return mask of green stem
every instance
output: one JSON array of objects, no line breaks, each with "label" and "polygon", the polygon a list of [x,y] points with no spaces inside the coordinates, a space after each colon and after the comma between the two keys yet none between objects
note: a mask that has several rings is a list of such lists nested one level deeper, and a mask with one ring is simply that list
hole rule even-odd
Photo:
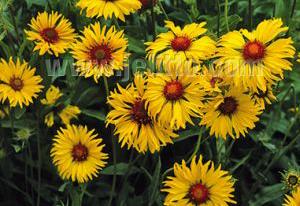
[{"label": "green stem", "polygon": [[249,29],[251,30],[252,29],[253,21],[253,17],[252,4],[252,0],[248,0],[248,8],[249,22]]},{"label": "green stem", "polygon": [[[112,134],[111,137],[112,145],[113,159],[113,163],[114,167],[113,168],[113,176],[112,189],[111,189],[109,201],[108,206],[111,206],[112,204],[113,198],[115,193],[117,177],[116,173],[117,167],[116,169],[117,160],[116,143],[117,145],[115,137],[113,135],[113,131],[111,130]],[[107,77],[104,76],[103,79],[104,79],[104,83],[106,92],[106,96],[109,97],[109,87]]]},{"label": "green stem", "polygon": [[293,3],[291,13],[290,18],[292,18],[295,12],[297,1],[298,0],[294,0]]},{"label": "green stem", "polygon": [[200,130],[200,133],[199,133],[197,142],[194,150],[192,154],[188,160],[187,163],[190,163],[195,155],[197,155],[198,152],[200,148],[202,137],[202,130]]},{"label": "green stem", "polygon": [[228,16],[228,0],[225,0],[225,5],[224,14],[226,26],[227,31],[229,32],[230,28],[229,30]]},{"label": "green stem", "polygon": [[38,161],[38,177],[37,194],[38,192],[37,197],[37,204],[35,205],[39,206],[40,204],[40,198],[41,182],[41,147],[40,136],[41,138],[40,131],[40,127],[39,123],[40,119],[40,112],[38,108],[37,111],[37,136],[36,134],[37,140],[37,145]]},{"label": "green stem", "polygon": [[216,0],[218,12],[218,16],[217,27],[217,36],[220,37],[220,25],[221,13],[220,4],[219,0]]},{"label": "green stem", "polygon": [[15,132],[14,129],[14,124],[15,116],[15,112],[14,108],[11,108],[10,113],[10,122],[11,126],[10,124],[11,128],[11,133],[13,139],[14,137]]},{"label": "green stem", "polygon": [[17,44],[20,44],[20,40],[19,36],[18,29],[16,22],[15,16],[14,12],[15,13],[11,7],[9,7],[9,11],[12,19],[15,32],[17,42],[19,43]]},{"label": "green stem", "polygon": [[162,11],[166,19],[169,20],[169,18],[160,0],[158,0],[158,4]]},{"label": "green stem", "polygon": [[152,20],[151,18],[153,33],[153,42],[155,40],[156,36],[156,18],[154,10],[154,1],[152,1],[151,14]]},{"label": "green stem", "polygon": [[119,31],[121,29],[117,19],[114,15],[112,19],[114,24]]}]

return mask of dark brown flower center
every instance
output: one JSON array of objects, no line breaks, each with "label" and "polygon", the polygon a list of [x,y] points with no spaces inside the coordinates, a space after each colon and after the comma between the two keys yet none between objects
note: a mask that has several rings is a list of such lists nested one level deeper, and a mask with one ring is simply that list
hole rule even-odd
[{"label": "dark brown flower center", "polygon": [[224,100],[224,102],[220,104],[218,108],[221,113],[225,115],[230,115],[232,114],[237,110],[238,104],[235,98],[231,97],[225,97]]},{"label": "dark brown flower center", "polygon": [[112,59],[112,52],[111,48],[107,45],[106,44],[102,44],[92,48],[90,51],[90,56],[91,60],[95,62],[99,65],[104,65],[109,64]]},{"label": "dark brown flower center", "polygon": [[172,40],[171,44],[172,48],[176,51],[185,51],[189,48],[191,44],[191,40],[187,37],[181,36],[183,37],[176,37]]},{"label": "dark brown flower center", "polygon": [[145,108],[145,101],[143,100],[137,99],[133,105],[132,108],[132,119],[137,122],[137,123],[146,125],[147,124],[151,123],[151,119],[148,115],[148,114]]},{"label": "dark brown flower center", "polygon": [[10,84],[11,88],[12,88],[16,91],[18,91],[22,90],[22,89],[24,86],[23,80],[21,78],[13,76],[10,80]]},{"label": "dark brown flower center", "polygon": [[53,28],[47,28],[45,29],[40,33],[42,37],[46,42],[51,43],[56,43],[59,39],[59,37],[57,31]]},{"label": "dark brown flower center", "polygon": [[265,47],[262,42],[256,41],[252,41],[254,42],[249,42],[245,44],[243,51],[243,56],[246,61],[248,61],[255,62],[260,60],[264,57],[265,53]]},{"label": "dark brown flower center", "polygon": [[199,205],[206,202],[207,201],[209,197],[209,193],[208,188],[204,185],[200,183],[193,185],[190,189],[190,195],[189,193],[190,199],[191,201],[197,203],[195,204]]},{"label": "dark brown flower center", "polygon": [[173,81],[167,83],[164,88],[164,94],[166,98],[166,99],[171,100],[176,100],[180,99],[183,95],[184,91],[183,85],[177,80],[173,80]]},{"label": "dark brown flower center", "polygon": [[88,151],[87,147],[83,145],[80,143],[76,145],[75,145],[72,150],[72,153],[73,161],[81,162],[86,160],[88,156]]},{"label": "dark brown flower center", "polygon": [[214,88],[216,83],[220,83],[224,80],[222,78],[218,77],[212,77],[210,81],[211,86]]}]

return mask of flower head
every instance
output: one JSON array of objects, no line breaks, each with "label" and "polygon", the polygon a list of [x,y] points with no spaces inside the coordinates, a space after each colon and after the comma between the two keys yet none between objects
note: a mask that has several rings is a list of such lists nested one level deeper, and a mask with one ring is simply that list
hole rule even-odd
[{"label": "flower head", "polygon": [[113,75],[115,70],[122,70],[127,65],[126,62],[129,55],[126,51],[127,47],[127,41],[124,37],[123,31],[116,31],[115,27],[113,26],[108,29],[104,25],[102,29],[99,23],[94,24],[85,28],[80,37],[80,40],[77,40],[72,49],[73,57],[77,60],[76,65],[78,68],[78,72],[83,76],[87,78],[90,77],[94,77],[95,82],[98,82],[98,79],[102,76],[106,76],[108,77]]},{"label": "flower head", "polygon": [[230,176],[227,171],[221,170],[221,166],[215,168],[213,163],[210,161],[203,163],[203,159],[201,155],[197,163],[196,157],[193,158],[190,167],[187,166],[185,161],[183,160],[181,165],[177,163],[174,166],[174,176],[169,176],[164,183],[164,187],[162,191],[168,193],[164,202],[164,206],[195,206],[199,205],[204,206],[218,205],[227,206],[231,203],[233,204],[237,203],[233,199],[234,186],[234,182]]},{"label": "flower head", "polygon": [[42,79],[39,75],[35,75],[36,68],[30,68],[26,62],[21,62],[18,58],[16,64],[11,57],[8,63],[3,59],[1,59],[0,66],[0,73],[1,71],[0,80],[0,99],[2,103],[7,100],[9,101],[10,107],[14,107],[18,106],[23,107],[23,105],[27,106],[34,101],[32,99],[37,97],[39,92],[42,90],[43,86],[41,85]]},{"label": "flower head", "polygon": [[293,41],[290,37],[284,38],[279,36],[285,34],[289,27],[282,27],[283,23],[280,19],[273,19],[271,20],[266,20],[260,23],[254,31],[250,32],[244,29],[237,31],[230,32],[221,37],[217,54],[219,58],[216,62],[216,66],[222,66],[227,73],[233,75],[233,80],[235,84],[251,90],[256,93],[258,89],[264,92],[267,90],[267,85],[279,80],[283,77],[283,71],[292,69],[292,64],[288,59],[294,57],[295,49],[292,45]]},{"label": "flower head", "polygon": [[147,42],[146,45],[148,46],[146,50],[148,52],[147,56],[149,60],[154,61],[156,60],[158,66],[161,66],[162,63],[167,63],[171,61],[178,63],[182,63],[187,60],[193,61],[199,63],[212,57],[215,52],[216,47],[216,43],[209,37],[204,35],[207,29],[203,28],[206,24],[205,22],[188,24],[182,30],[179,26],[175,26],[173,22],[167,20],[165,25],[169,30],[168,32],[159,34],[157,39],[153,42]]},{"label": "flower head", "polygon": [[67,125],[66,128],[61,128],[57,133],[54,139],[51,151],[51,156],[54,164],[57,168],[60,176],[64,179],[68,180],[70,179],[74,182],[84,183],[90,180],[94,177],[97,177],[99,172],[106,164],[106,159],[108,159],[108,155],[103,152],[104,144],[102,144],[102,139],[98,138],[98,135],[94,133],[94,130],[89,131],[86,126]]},{"label": "flower head", "polygon": [[39,55],[43,55],[47,52],[52,55],[54,54],[57,58],[61,54],[65,52],[69,47],[70,49],[70,44],[74,42],[76,36],[75,31],[72,27],[71,23],[60,14],[53,12],[49,15],[46,11],[42,13],[38,13],[37,17],[32,19],[29,25],[32,30],[25,30],[26,36],[27,34],[27,39],[33,41],[36,45],[33,51],[39,50]]},{"label": "flower head", "polygon": [[59,88],[52,85],[51,85],[49,89],[48,89],[46,93],[46,97],[40,101],[44,105],[54,105],[57,101],[63,94],[61,93]]},{"label": "flower head", "polygon": [[286,195],[285,201],[283,205],[284,206],[299,206],[300,204],[300,187],[297,187],[299,188],[294,191],[294,193],[293,191],[291,195]]},{"label": "flower head", "polygon": [[106,19],[115,17],[125,22],[125,15],[130,15],[128,14],[133,13],[136,11],[141,8],[142,4],[139,0],[96,0],[98,1],[90,0],[79,0],[77,4],[77,6],[81,8],[82,10],[86,10],[86,16],[91,18],[94,17],[98,17],[98,18],[103,16]]}]

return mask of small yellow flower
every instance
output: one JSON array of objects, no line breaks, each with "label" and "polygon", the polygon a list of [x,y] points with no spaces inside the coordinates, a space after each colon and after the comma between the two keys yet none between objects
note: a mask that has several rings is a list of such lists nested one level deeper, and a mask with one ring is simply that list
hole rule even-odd
[{"label": "small yellow flower", "polygon": [[98,135],[94,133],[95,130],[88,131],[87,127],[83,126],[67,125],[66,128],[60,128],[60,129],[55,136],[51,151],[51,156],[54,164],[57,168],[60,176],[66,180],[71,180],[74,182],[82,183],[87,182],[98,176],[99,172],[107,163],[105,160],[108,159],[108,155],[103,152],[104,146],[101,139],[97,137]]},{"label": "small yellow flower", "polygon": [[169,30],[168,32],[159,34],[157,39],[153,42],[144,43],[148,46],[146,50],[147,52],[147,58],[152,61],[156,61],[158,68],[163,63],[168,63],[169,61],[173,61],[177,63],[182,63],[187,60],[193,61],[199,63],[212,57],[216,50],[216,42],[209,37],[204,35],[207,30],[203,27],[207,24],[204,22],[197,24],[198,23],[187,24],[182,30],[179,26],[175,26],[173,22],[169,21],[165,21],[165,25]]},{"label": "small yellow flower", "polygon": [[56,102],[63,94],[61,93],[59,88],[52,85],[51,85],[49,89],[48,89],[46,93],[46,97],[45,98],[41,100],[41,103],[45,105],[54,105]]},{"label": "small yellow flower", "polygon": [[53,12],[49,15],[46,11],[42,13],[38,13],[38,15],[36,18],[32,18],[31,22],[29,25],[32,30],[25,30],[26,36],[27,34],[27,39],[32,41],[36,44],[34,51],[39,50],[39,55],[43,55],[47,52],[52,55],[58,56],[66,51],[75,40],[76,34],[75,36],[75,31],[72,27],[71,23],[60,14]]},{"label": "small yellow flower", "polygon": [[54,112],[52,112],[48,113],[45,117],[44,122],[48,127],[52,127],[54,124]]},{"label": "small yellow flower", "polygon": [[63,110],[58,113],[58,115],[61,119],[63,124],[67,125],[70,124],[71,119],[75,118],[76,120],[78,116],[81,112],[80,108],[76,106],[71,105],[67,105],[69,106],[66,106]]},{"label": "small yellow flower", "polygon": [[23,107],[23,105],[27,106],[33,102],[33,98],[37,98],[38,94],[42,90],[43,86],[41,85],[42,79],[39,75],[35,75],[36,69],[29,66],[27,62],[22,63],[18,58],[16,64],[11,57],[8,63],[3,59],[1,59],[0,66],[0,99],[2,103],[8,100],[10,107],[14,107],[18,106]]},{"label": "small yellow flower", "polygon": [[73,45],[72,52],[73,56],[76,60],[77,71],[86,78],[90,77],[94,77],[95,82],[98,82],[98,79],[102,76],[106,76],[108,77],[113,75],[114,71],[123,70],[127,64],[126,62],[128,59],[129,54],[126,51],[128,43],[124,36],[123,31],[117,31],[115,27],[111,26],[108,30],[106,26],[101,27],[99,23],[96,23],[88,27],[85,27],[79,40]]},{"label": "small yellow flower", "polygon": [[271,105],[273,101],[276,101],[276,95],[275,97],[273,93],[272,89],[273,90],[271,86],[268,86],[267,90],[263,92],[262,90],[258,89],[257,92],[251,93],[253,98],[254,98],[255,102],[260,106],[262,110],[265,109],[266,104],[269,105]]},{"label": "small yellow flower", "polygon": [[201,120],[200,125],[205,125],[210,128],[210,135],[214,135],[226,139],[227,135],[235,139],[240,137],[240,135],[244,136],[247,132],[248,128],[252,130],[255,126],[255,122],[259,121],[258,115],[261,114],[261,108],[252,100],[250,95],[244,93],[242,88],[233,86],[227,91],[225,91],[225,95],[221,94],[206,103],[203,109],[204,113]]},{"label": "small yellow flower", "polygon": [[177,130],[181,128],[185,128],[187,123],[193,124],[192,117],[200,117],[201,112],[200,107],[203,105],[201,101],[204,93],[202,92],[198,73],[191,66],[191,62],[183,66],[180,64],[172,62],[173,63],[168,63],[168,67],[165,67],[166,73],[150,74],[148,76],[147,85],[147,89],[144,97],[149,110],[149,114],[158,120],[159,123],[167,127]]},{"label": "small yellow flower", "polygon": [[82,10],[86,10],[86,16],[91,18],[94,17],[98,17],[98,18],[103,16],[106,19],[115,17],[125,22],[125,15],[130,15],[128,14],[133,13],[136,11],[141,8],[142,5],[139,0],[96,0],[98,1],[92,0],[79,0],[77,4],[77,6],[81,8]]},{"label": "small yellow flower", "polygon": [[162,191],[168,193],[164,202],[164,206],[218,206],[228,206],[230,203],[235,204],[237,203],[233,200],[234,196],[232,193],[234,192],[234,182],[228,172],[221,169],[221,166],[215,168],[214,164],[210,161],[203,163],[203,159],[201,155],[197,163],[196,157],[193,158],[190,167],[187,166],[185,161],[183,159],[181,165],[177,163],[174,166],[174,176],[169,176],[165,182],[164,180],[164,187]]},{"label": "small yellow flower", "polygon": [[270,20],[266,20],[260,23],[254,31],[250,32],[245,29],[230,32],[221,37],[217,54],[218,60],[215,62],[217,66],[221,66],[227,73],[233,75],[233,80],[236,85],[248,88],[254,92],[258,92],[259,89],[264,92],[267,90],[267,86],[283,78],[283,70],[292,70],[292,63],[288,60],[294,57],[295,51],[291,37],[285,38],[283,37],[289,27],[282,27],[283,23],[281,19],[272,19]]}]

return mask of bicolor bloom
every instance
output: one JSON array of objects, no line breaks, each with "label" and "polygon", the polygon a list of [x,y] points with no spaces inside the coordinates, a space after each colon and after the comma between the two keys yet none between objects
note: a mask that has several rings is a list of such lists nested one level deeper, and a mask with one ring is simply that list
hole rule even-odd
[{"label": "bicolor bloom", "polygon": [[50,14],[46,12],[38,13],[37,17],[32,19],[29,25],[32,30],[25,30],[26,35],[28,40],[35,42],[34,52],[35,51],[39,50],[39,55],[43,55],[48,52],[50,55],[54,55],[57,57],[61,54],[65,53],[67,49],[69,49],[71,44],[75,41],[76,36],[75,31],[72,27],[71,22],[63,17],[62,15],[57,12],[53,12]]},{"label": "bicolor bloom", "polygon": [[118,85],[118,89],[111,93],[108,99],[108,104],[111,104],[112,109],[107,116],[107,124],[113,124],[115,127],[115,133],[118,137],[122,147],[127,145],[128,149],[134,147],[139,152],[146,153],[148,150],[152,153],[159,151],[161,147],[171,143],[173,138],[178,137],[168,127],[164,127],[157,123],[148,113],[148,109],[146,106],[144,96],[146,86],[146,82],[141,74],[136,74],[134,80],[134,84],[130,84],[125,89]]},{"label": "bicolor bloom", "polygon": [[165,21],[165,25],[169,30],[168,32],[159,34],[157,38],[154,42],[150,42],[144,43],[148,46],[146,50],[147,52],[147,58],[152,61],[156,61],[158,68],[163,63],[174,62],[181,63],[187,60],[193,61],[197,63],[201,63],[204,60],[211,58],[216,51],[216,42],[209,37],[204,35],[208,29],[203,27],[207,24],[204,22],[197,24],[198,23],[187,24],[182,30],[179,26],[175,26],[173,22],[169,21]]},{"label": "bicolor bloom", "polygon": [[29,66],[27,62],[22,62],[17,58],[16,64],[11,57],[7,63],[4,59],[1,59],[0,66],[0,99],[2,103],[8,100],[10,107],[20,106],[21,108],[25,105],[26,106],[33,102],[33,98],[37,98],[38,94],[42,91],[43,86],[41,84],[43,79],[39,75],[35,75],[36,69]]},{"label": "bicolor bloom", "polygon": [[51,155],[53,163],[56,166],[60,176],[65,180],[71,180],[74,182],[82,183],[87,182],[98,176],[99,172],[107,163],[108,155],[102,151],[105,146],[102,142],[102,139],[98,138],[98,134],[95,133],[95,130],[90,130],[90,132],[86,126],[67,125],[66,128],[61,128],[57,133],[54,138],[54,142],[51,149]]},{"label": "bicolor bloom", "polygon": [[259,89],[265,92],[268,84],[272,84],[277,81],[283,78],[283,70],[292,70],[292,64],[289,59],[294,58],[295,50],[292,44],[293,42],[290,37],[286,38],[282,37],[287,31],[289,27],[282,27],[283,23],[280,19],[274,19],[270,20],[266,20],[260,23],[254,31],[250,32],[246,29],[230,32],[221,37],[218,46],[218,51],[216,56],[220,58],[216,62],[216,66],[222,66],[228,74],[233,75],[233,80],[236,85],[239,85],[254,91],[255,93]]},{"label": "bicolor bloom", "polygon": [[109,77],[113,75],[115,71],[122,70],[127,64],[127,60],[129,55],[126,51],[128,43],[124,36],[124,31],[117,31],[115,27],[111,26],[109,29],[104,25],[101,29],[100,23],[95,23],[95,24],[85,27],[79,40],[74,44],[71,52],[76,61],[77,70],[81,76],[83,76],[86,78],[93,77],[96,83],[98,79],[103,76]]},{"label": "bicolor bloom", "polygon": [[98,1],[92,0],[79,0],[77,4],[78,7],[86,11],[86,16],[91,18],[96,17],[103,17],[106,19],[115,17],[125,22],[125,16],[135,12],[140,9],[142,5],[140,1],[138,0],[96,0]]},{"label": "bicolor bloom", "polygon": [[259,121],[258,115],[261,114],[261,109],[251,98],[250,94],[245,94],[241,88],[232,86],[228,91],[225,91],[225,95],[221,94],[210,101],[206,103],[203,109],[203,115],[201,120],[200,125],[206,125],[206,127],[210,128],[210,135],[214,135],[226,139],[227,135],[235,139],[240,137],[240,135],[245,136],[249,129],[253,129],[255,126],[255,122]]},{"label": "bicolor bloom", "polygon": [[185,128],[187,122],[193,125],[192,117],[199,117],[201,112],[200,108],[202,105],[201,99],[202,101],[203,92],[200,85],[198,71],[191,67],[191,61],[187,64],[183,65],[175,63],[169,63],[165,73],[151,74],[148,75],[147,85],[147,89],[144,96],[149,110],[149,114],[159,121],[159,123],[165,126],[176,130],[181,128]]},{"label": "bicolor bloom", "polygon": [[215,168],[214,164],[210,161],[203,163],[203,159],[201,155],[197,162],[196,157],[193,158],[191,163],[189,167],[187,166],[185,161],[183,159],[181,165],[177,163],[174,166],[174,176],[169,176],[165,182],[164,180],[164,187],[162,191],[168,193],[164,202],[164,206],[213,206],[217,205],[221,206],[227,206],[230,204],[235,204],[237,203],[233,200],[234,196],[232,193],[234,192],[234,182],[231,175],[228,172],[221,169],[221,166]]}]

